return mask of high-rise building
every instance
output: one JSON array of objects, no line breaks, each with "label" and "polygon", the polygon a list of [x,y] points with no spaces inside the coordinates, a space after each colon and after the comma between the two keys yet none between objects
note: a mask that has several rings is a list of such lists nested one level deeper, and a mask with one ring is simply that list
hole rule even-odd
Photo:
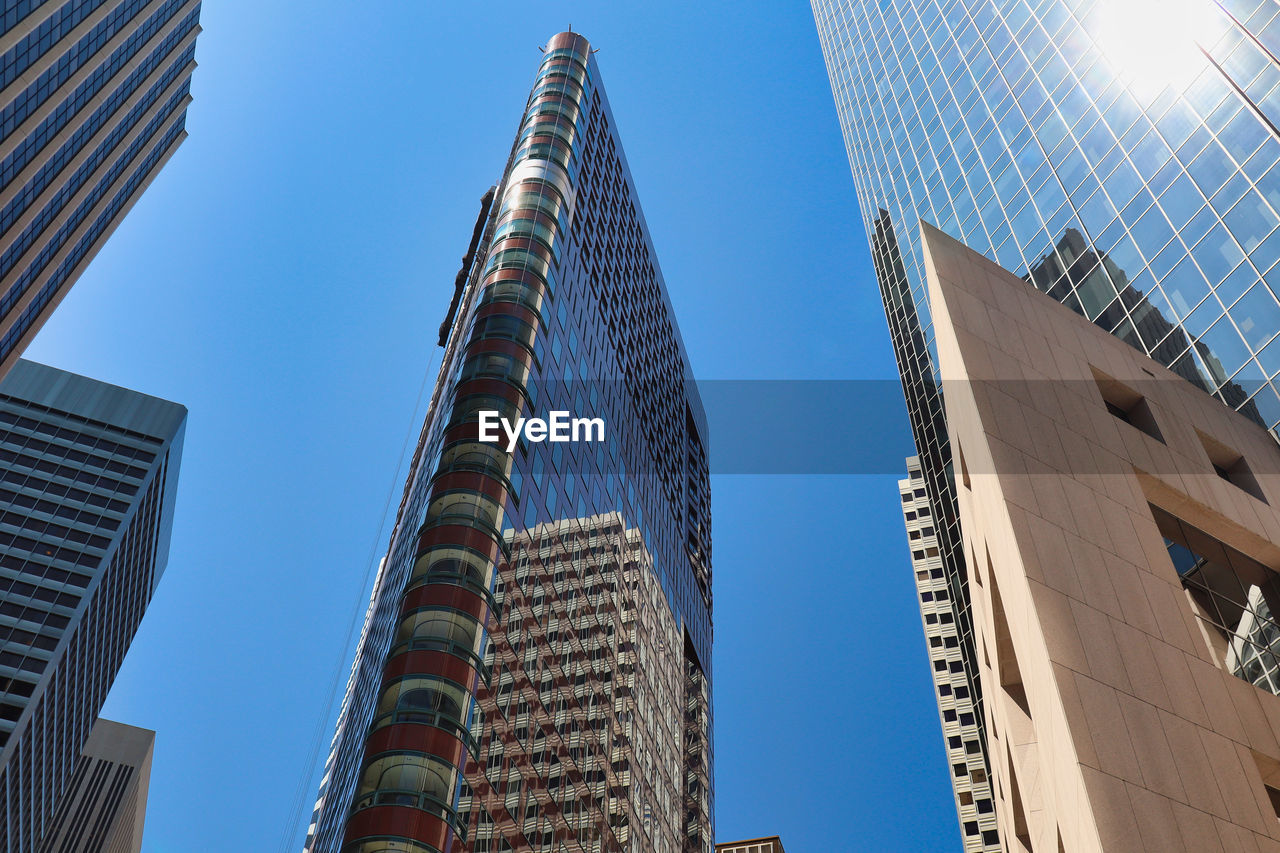
[{"label": "high-rise building", "polygon": [[77,761],[166,564],[186,412],[180,405],[20,359],[0,386],[0,852],[34,852],[74,772]]},{"label": "high-rise building", "polygon": [[1024,853],[1226,851],[1280,849],[1280,701],[1272,676],[1280,662],[1280,629],[1273,617],[1280,599],[1280,452],[1273,435],[1244,414],[1221,405],[1184,377],[1147,357],[936,229],[924,226],[924,250],[956,476],[964,550],[969,558],[971,606],[985,705],[992,788],[1004,849]]},{"label": "high-rise building", "polygon": [[772,836],[735,842],[717,843],[714,853],[785,853],[779,836]]},{"label": "high-rise building", "polygon": [[918,457],[910,457],[906,460],[909,476],[898,483],[924,631],[941,721],[963,840],[963,853],[991,853],[1002,850],[996,822],[990,775],[987,767],[973,698],[969,692],[960,645],[936,534],[935,525]]},{"label": "high-rise building", "polygon": [[39,853],[141,853],[155,732],[99,718],[95,723],[39,849]]},{"label": "high-rise building", "polygon": [[[496,188],[485,195],[443,333],[444,359],[367,616],[305,846],[312,853],[457,853],[464,851],[636,851],[710,853],[713,845],[711,686],[711,552],[706,421],[592,50],[581,34],[561,33],[548,42],[508,163]],[[527,417],[599,419],[597,426],[579,423],[563,443],[534,432],[514,443],[487,441],[479,421],[485,412]]]},{"label": "high-rise building", "polygon": [[8,371],[58,303],[183,139],[200,9],[200,0],[7,0],[0,11],[0,378]]},{"label": "high-rise building", "polygon": [[982,744],[986,734],[954,480],[918,226],[924,220],[1028,280],[1077,312],[1269,429],[1280,423],[1280,345],[1272,341],[1280,330],[1280,166],[1280,17],[1270,0],[1091,2],[1087,0],[907,0],[888,4],[863,0],[811,0],[869,241],[933,517],[968,688],[975,701]]}]

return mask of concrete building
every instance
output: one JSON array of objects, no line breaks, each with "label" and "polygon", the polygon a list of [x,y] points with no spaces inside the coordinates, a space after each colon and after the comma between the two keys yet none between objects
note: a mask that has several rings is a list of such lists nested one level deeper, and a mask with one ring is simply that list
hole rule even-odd
[{"label": "concrete building", "polygon": [[978,674],[949,441],[918,224],[922,219],[1040,287],[1079,314],[1270,429],[1280,424],[1280,262],[1280,16],[1271,0],[1077,2],[1073,0],[895,0],[811,0],[905,396],[913,436],[933,516],[969,690],[980,709],[986,693]]},{"label": "concrete building", "polygon": [[988,853],[1002,850],[995,816],[991,782],[986,768],[978,718],[980,711],[970,693],[955,619],[938,544],[935,524],[918,457],[909,457],[907,461],[908,477],[898,483],[924,631],[938,704],[965,853]]},{"label": "concrete building", "polygon": [[1280,698],[1271,691],[1279,631],[1272,618],[1280,560],[1280,449],[1269,431],[1035,289],[1013,274],[931,227],[923,226],[923,244],[956,476],[980,673],[986,692],[986,728],[998,817],[1006,849],[1021,851],[1223,851],[1280,849]]},{"label": "concrete building", "polygon": [[38,853],[140,853],[142,842],[155,732],[99,718],[95,723]]},{"label": "concrete building", "polygon": [[[543,850],[560,817],[573,834],[599,840],[603,849],[685,850],[681,823],[669,818],[682,810],[686,776],[684,747],[686,680],[683,637],[672,610],[667,606],[640,531],[626,527],[620,513],[612,512],[586,518],[558,520],[510,536],[512,560],[501,563],[494,596],[504,618],[493,630],[485,659],[492,678],[478,695],[485,722],[478,745],[479,761],[470,768],[462,807],[471,817],[467,835],[474,849],[500,849],[504,842],[517,850],[522,841]],[[535,681],[527,675],[538,670],[551,676]]]},{"label": "concrete building", "polygon": [[0,13],[0,378],[7,372],[115,228],[185,138],[185,122],[201,4],[198,0],[28,0],[5,3]]},{"label": "concrete building", "polygon": [[[711,705],[711,553],[707,424],[687,357],[592,49],[585,37],[566,31],[547,43],[509,160],[495,188],[485,194],[441,334],[445,355],[358,649],[305,846],[310,853],[493,853],[510,850],[579,853],[712,853],[714,799]],[[561,442],[524,438],[512,449],[483,438],[479,413],[497,412],[507,419],[558,412],[602,419],[604,435]]]},{"label": "concrete building", "polygon": [[166,565],[186,413],[180,405],[20,359],[0,386],[0,852],[34,852],[69,782],[115,676]]}]

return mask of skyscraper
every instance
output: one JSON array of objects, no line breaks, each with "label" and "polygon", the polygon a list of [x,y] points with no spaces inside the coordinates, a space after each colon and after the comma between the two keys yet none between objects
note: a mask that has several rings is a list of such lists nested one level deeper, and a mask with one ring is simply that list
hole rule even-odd
[{"label": "skyscraper", "polygon": [[1016,0],[911,0],[890,4],[851,0],[813,0],[812,4],[869,240],[933,516],[968,688],[975,699],[982,744],[986,739],[950,448],[940,391],[918,224],[923,219],[983,254],[1273,431],[1280,419],[1277,390],[1280,274],[1280,141],[1275,130],[1280,119],[1280,21],[1275,4],[1258,0],[1111,3],[1065,0],[1029,4]]},{"label": "skyscraper", "polygon": [[40,847],[39,853],[140,853],[142,842],[155,732],[99,718],[95,723]]},{"label": "skyscraper", "polygon": [[1168,853],[1275,849],[1280,843],[1280,699],[1275,692],[1280,630],[1272,615],[1280,604],[1280,451],[1273,434],[1006,271],[930,226],[924,226],[924,251],[951,437],[981,681],[984,685],[992,795],[1005,851]]},{"label": "skyscraper", "polygon": [[183,139],[200,10],[200,0],[9,0],[0,11],[0,378],[9,370],[52,311]]},{"label": "skyscraper", "polygon": [[[590,44],[579,34],[561,33],[548,42],[509,161],[495,190],[486,194],[445,327],[445,356],[367,616],[307,840],[310,853],[459,853],[465,851],[711,851],[713,802],[711,718],[711,553],[706,421]],[[532,431],[512,444],[486,440],[480,418],[492,412],[515,417],[599,419],[600,433],[590,427],[562,442]]]},{"label": "skyscraper", "polygon": [[179,405],[21,359],[0,386],[0,852],[33,852],[58,804],[127,649],[166,565],[186,410]]},{"label": "skyscraper", "polygon": [[964,673],[957,627],[955,623],[931,510],[917,457],[909,457],[907,461],[908,477],[898,482],[929,659],[932,666],[934,687],[937,692],[942,730],[947,742],[947,753],[965,853],[997,853],[1002,850],[995,816],[992,781],[984,757],[975,707]]}]

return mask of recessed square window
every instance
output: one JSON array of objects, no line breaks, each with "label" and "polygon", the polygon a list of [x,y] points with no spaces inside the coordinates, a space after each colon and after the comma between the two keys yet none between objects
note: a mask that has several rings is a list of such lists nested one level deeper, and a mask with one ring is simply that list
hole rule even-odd
[{"label": "recessed square window", "polygon": [[1102,373],[1091,366],[1090,369],[1107,410],[1115,417],[1162,443],[1164,440],[1153,413],[1145,397],[1126,385]]},{"label": "recessed square window", "polygon": [[1197,429],[1196,432],[1216,474],[1222,479],[1231,483],[1262,502],[1267,502],[1258,481],[1244,457],[1239,453],[1225,444]]}]

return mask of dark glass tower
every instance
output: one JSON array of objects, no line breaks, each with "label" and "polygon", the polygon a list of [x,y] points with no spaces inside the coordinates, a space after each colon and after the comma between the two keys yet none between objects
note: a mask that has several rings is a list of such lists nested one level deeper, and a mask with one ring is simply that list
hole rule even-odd
[{"label": "dark glass tower", "polygon": [[[1280,302],[1280,137],[1280,7],[1269,0],[1127,0],[1111,4],[1094,0],[902,0],[813,0],[812,4],[901,374],[965,666],[950,681],[974,695],[982,724],[964,559],[959,542],[951,454],[937,383],[937,364],[922,264],[919,221],[932,223],[1275,432],[1280,421]],[[970,762],[985,774],[985,758]]]},{"label": "dark glass tower", "polygon": [[185,407],[21,359],[0,385],[0,852],[17,853],[34,851],[69,784],[79,756],[167,562],[173,508],[186,416]]},{"label": "dark glass tower", "polygon": [[[488,195],[459,279],[444,361],[363,631],[306,846],[313,853],[454,853],[461,851],[712,851],[713,805],[711,722],[711,552],[706,422],[590,45],[580,34],[561,33],[549,41],[501,183]],[[603,419],[603,441],[520,441],[514,449],[481,440],[477,422],[481,411],[548,417],[552,411]]]},{"label": "dark glass tower", "polygon": [[51,312],[183,139],[200,9],[200,0],[6,0],[0,13],[0,377],[15,362]]}]

